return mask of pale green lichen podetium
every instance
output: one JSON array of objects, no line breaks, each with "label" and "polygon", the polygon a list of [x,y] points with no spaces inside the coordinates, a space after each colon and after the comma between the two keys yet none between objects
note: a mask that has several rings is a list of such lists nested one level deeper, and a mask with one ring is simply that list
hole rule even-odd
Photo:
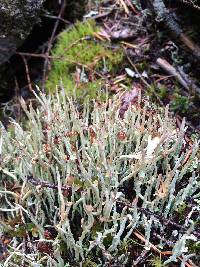
[{"label": "pale green lichen podetium", "polygon": [[[21,266],[25,261],[29,267],[34,263],[39,266],[72,266],[78,262],[82,264],[97,264],[97,266],[107,266],[117,258],[119,266],[131,266],[133,261],[126,246],[136,244],[137,248],[150,250],[153,236],[153,245],[164,251],[169,247],[165,240],[174,244],[170,248],[173,254],[166,258],[168,264],[189,258],[191,252],[187,252],[187,241],[191,242],[190,246],[197,244],[198,239],[194,230],[196,226],[192,216],[181,230],[175,228],[178,234],[172,236],[171,226],[169,222],[176,212],[179,206],[190,199],[196,207],[200,197],[198,191],[200,184],[197,170],[198,164],[196,153],[198,149],[198,142],[194,141],[192,147],[186,145],[184,138],[185,132],[184,121],[178,132],[174,121],[166,110],[158,109],[147,100],[142,102],[140,99],[125,112],[123,120],[120,116],[121,110],[121,101],[117,96],[104,103],[94,102],[91,109],[91,103],[80,106],[74,104],[64,90],[49,96],[41,93],[37,95],[38,105],[36,110],[22,102],[22,107],[28,119],[25,128],[21,127],[17,122],[13,121],[13,133],[7,132],[3,125],[0,126],[0,210],[1,214],[0,231],[6,234],[11,240],[7,250],[8,256],[4,266]],[[143,234],[146,242],[142,243],[133,235],[138,230]],[[161,242],[151,234],[155,232],[164,233],[165,237]],[[24,248],[24,238],[27,234],[32,247],[28,249]],[[38,249],[45,245],[50,249],[43,252]],[[56,231],[56,235],[51,238],[51,229]],[[197,211],[192,207],[191,213]],[[19,229],[23,233],[19,237]],[[159,214],[162,218],[155,216]]]}]

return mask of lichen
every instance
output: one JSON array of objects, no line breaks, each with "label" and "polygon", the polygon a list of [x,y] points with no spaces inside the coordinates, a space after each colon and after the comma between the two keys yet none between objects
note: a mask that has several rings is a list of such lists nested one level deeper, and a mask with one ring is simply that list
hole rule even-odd
[{"label": "lichen", "polygon": [[[134,255],[128,253],[131,246],[134,251],[134,241],[141,243],[143,251],[144,239],[146,249],[151,250],[151,237],[153,241],[153,246],[161,249],[160,242],[153,235],[154,231],[165,234],[162,244],[164,251],[168,250],[168,239],[173,245],[170,256],[166,259],[165,264],[190,256],[187,252],[187,241],[192,241],[191,245],[198,245],[196,236],[198,227],[194,222],[192,217],[182,223],[181,232],[172,221],[177,214],[177,208],[189,199],[196,204],[199,199],[199,179],[196,163],[196,153],[198,149],[198,142],[194,140],[193,147],[187,147],[184,140],[185,130],[184,123],[177,132],[174,121],[169,115],[167,110],[163,111],[158,109],[147,101],[142,101],[139,97],[133,105],[126,108],[123,118],[120,117],[121,101],[117,96],[104,103],[94,102],[93,109],[88,103],[81,106],[73,103],[63,90],[49,96],[44,94],[36,95],[39,104],[36,110],[22,102],[22,106],[28,119],[26,130],[13,120],[14,133],[7,132],[2,124],[0,130],[0,153],[1,158],[0,179],[0,188],[1,214],[0,231],[5,234],[5,224],[9,221],[13,231],[14,237],[10,235],[11,242],[7,249],[8,256],[5,264],[16,264],[20,266],[25,261],[28,265],[34,263],[39,265],[42,260],[44,266],[58,266],[60,262],[73,266],[75,261],[86,265],[115,266],[124,266],[129,259],[132,263]],[[34,246],[26,249],[23,245],[24,240],[23,233]],[[192,151],[189,158],[185,161],[189,151]],[[178,234],[172,236],[175,230]],[[16,223],[11,225],[14,219]],[[140,239],[134,237],[139,235]]]}]

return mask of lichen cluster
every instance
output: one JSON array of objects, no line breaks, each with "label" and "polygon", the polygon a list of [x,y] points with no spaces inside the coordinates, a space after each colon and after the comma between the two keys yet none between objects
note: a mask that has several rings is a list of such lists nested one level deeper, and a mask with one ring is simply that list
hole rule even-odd
[{"label": "lichen cluster", "polygon": [[[192,216],[199,199],[198,189],[199,185],[196,152],[199,144],[195,141],[191,148],[187,146],[184,140],[185,128],[184,123],[178,132],[173,121],[169,116],[167,109],[163,112],[157,109],[147,101],[141,101],[139,96],[135,103],[124,111],[123,119],[120,115],[121,109],[121,101],[119,96],[100,104],[94,100],[92,110],[90,105],[77,106],[63,91],[52,96],[47,96],[41,93],[36,96],[39,104],[36,110],[22,102],[22,106],[28,119],[26,127],[22,128],[18,123],[12,121],[14,132],[8,132],[1,124],[0,133],[0,193],[1,211],[0,231],[9,241],[6,248],[4,266],[64,266],[108,266],[132,266],[134,256],[129,249],[140,242],[142,236],[146,250],[152,249],[152,238],[162,261],[162,250],[169,250],[170,242],[172,254],[164,259],[165,264],[177,261],[184,263],[191,256],[187,249],[187,241],[192,246],[198,245],[196,226]],[[183,221],[181,229],[168,230],[173,226],[169,222],[175,218],[178,208],[192,200],[193,206],[190,216]],[[160,240],[154,237],[155,232],[164,238]]]}]

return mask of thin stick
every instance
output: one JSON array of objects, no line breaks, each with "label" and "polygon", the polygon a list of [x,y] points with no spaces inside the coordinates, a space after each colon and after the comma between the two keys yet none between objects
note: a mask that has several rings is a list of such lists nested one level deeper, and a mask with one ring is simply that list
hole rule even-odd
[{"label": "thin stick", "polygon": [[183,31],[180,26],[177,22],[173,17],[171,13],[167,9],[163,0],[153,0],[153,7],[155,12],[159,19],[160,18],[164,22],[167,27],[172,33],[174,35],[182,41],[184,45],[188,47],[197,58],[200,59],[200,47],[196,44],[194,43],[192,39],[191,39],[183,33]]},{"label": "thin stick", "polygon": [[[168,73],[171,75],[173,75],[185,89],[189,91],[191,89],[195,90],[196,92],[200,94],[200,88],[197,86],[195,84],[186,74],[182,72],[183,73],[178,72],[175,67],[174,67],[166,60],[162,58],[158,58],[156,61],[157,64]],[[187,81],[186,79],[187,76]]]},{"label": "thin stick", "polygon": [[[162,215],[163,214],[158,214],[151,211],[147,209],[143,208],[137,207],[138,210],[143,213],[150,216],[153,216],[161,222],[162,222],[166,225],[170,225],[175,227],[176,228],[180,229],[186,232],[188,229],[182,225],[175,223],[177,222],[172,221],[169,219],[164,218]],[[121,201],[117,201],[118,204],[119,202],[119,204],[130,208],[134,208],[135,207],[129,204],[124,203]],[[200,238],[200,232],[198,231],[193,230],[192,233],[195,235],[199,238]]]},{"label": "thin stick", "polygon": [[[49,183],[48,182],[33,178],[32,176],[28,176],[27,178],[28,182],[29,182],[34,185],[37,186],[46,187],[44,188],[58,189],[58,185]],[[71,186],[61,186],[61,190],[65,191],[69,194],[71,194],[71,190],[72,190]]]},{"label": "thin stick", "polygon": [[31,80],[29,72],[29,70],[26,58],[22,55],[21,56],[25,66],[25,70],[28,83],[28,87],[31,92],[33,91]]},{"label": "thin stick", "polygon": [[16,54],[25,56],[29,56],[39,58],[43,58],[54,59],[67,61],[71,63],[75,64],[81,67],[83,67],[93,72],[98,76],[101,78],[106,80],[107,78],[103,75],[96,71],[90,67],[86,65],[81,63],[74,60],[69,59],[65,56],[51,56],[44,54],[38,54],[22,52],[17,52]]},{"label": "thin stick", "polygon": [[45,59],[43,71],[42,88],[43,92],[44,90],[44,86],[46,78],[46,73],[48,66],[49,68],[49,63],[48,58],[50,51],[52,47],[53,41],[58,27],[60,20],[61,17],[62,19],[62,15],[65,9],[66,5],[66,0],[63,0],[59,14],[54,26],[50,39],[48,43],[48,45],[47,50],[45,54],[48,57],[45,57]]}]

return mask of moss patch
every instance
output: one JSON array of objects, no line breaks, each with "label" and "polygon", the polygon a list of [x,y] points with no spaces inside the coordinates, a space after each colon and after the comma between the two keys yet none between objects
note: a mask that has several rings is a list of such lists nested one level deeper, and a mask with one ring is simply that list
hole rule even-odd
[{"label": "moss patch", "polygon": [[[50,70],[46,84],[47,89],[51,92],[55,91],[56,86],[64,86],[69,94],[75,94],[79,97],[84,97],[89,96],[89,98],[94,98],[100,90],[105,85],[108,74],[114,75],[118,66],[122,63],[123,57],[123,51],[119,48],[108,48],[107,42],[99,42],[94,38],[94,34],[98,29],[93,21],[88,22],[78,22],[71,30],[62,32],[59,37],[57,44],[53,50],[52,54],[53,58],[51,72]],[[104,79],[104,74],[106,74],[106,79]]]}]

